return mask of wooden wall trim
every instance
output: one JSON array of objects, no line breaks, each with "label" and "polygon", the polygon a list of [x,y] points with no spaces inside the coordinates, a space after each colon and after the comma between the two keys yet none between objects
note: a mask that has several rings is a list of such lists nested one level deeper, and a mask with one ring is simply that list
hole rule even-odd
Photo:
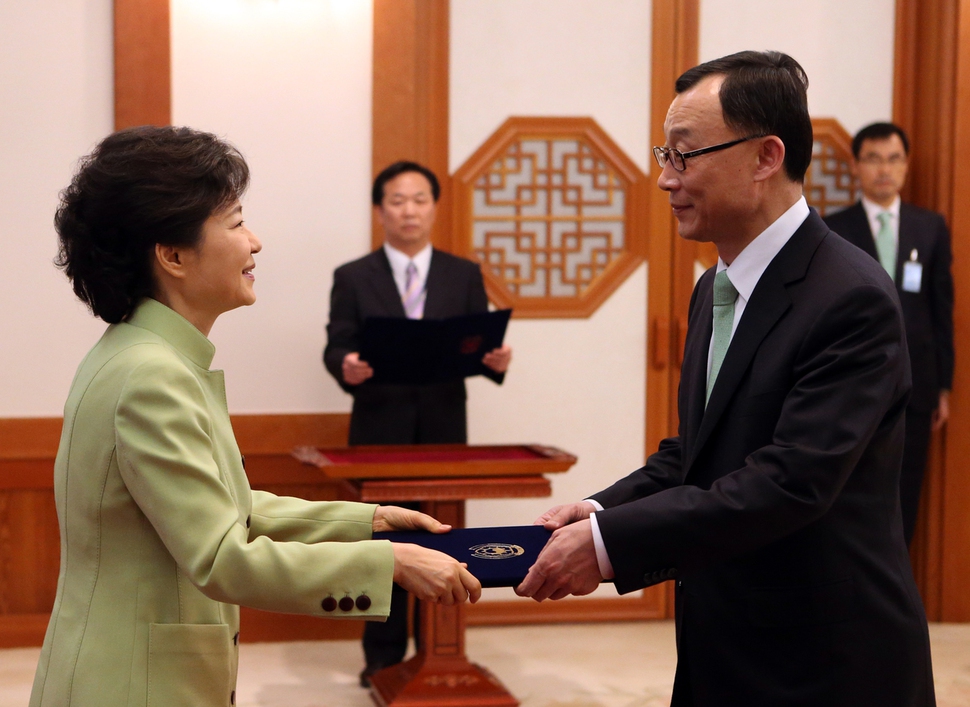
[{"label": "wooden wall trim", "polygon": [[[667,365],[650,365],[647,370],[647,411],[646,454],[654,452],[661,440],[677,431],[677,389],[679,381],[680,343],[678,320],[682,317],[686,323],[686,298],[682,308],[675,303],[675,294],[685,288],[677,279],[684,274],[675,261],[675,247],[683,246],[665,193],[656,187],[656,169],[651,161],[648,260],[650,264],[648,302],[648,331],[667,332],[668,339],[653,346],[654,350],[665,350]],[[651,146],[665,144],[663,126],[668,108],[675,95],[674,84],[681,73],[696,64],[699,27],[699,0],[656,0],[653,4],[652,31],[650,136]]]},{"label": "wooden wall trim", "polygon": [[0,614],[0,648],[37,647],[42,645],[50,617],[50,613],[33,613],[31,614]]},{"label": "wooden wall trim", "polygon": [[170,7],[169,0],[114,0],[114,113],[116,130],[138,125],[167,125],[171,123],[171,72]]},{"label": "wooden wall trim", "polygon": [[551,623],[587,623],[662,619],[667,617],[665,591],[650,591],[642,598],[623,598],[565,599],[560,601],[537,603],[530,600],[488,601],[469,606],[466,612],[466,623],[471,626],[484,626]]},{"label": "wooden wall trim", "polygon": [[[648,189],[649,202],[648,217],[648,336],[664,335],[665,341],[648,341],[645,405],[646,414],[645,455],[656,451],[661,440],[676,433],[678,425],[678,406],[677,397],[684,338],[686,334],[687,306],[693,284],[692,276],[695,245],[679,239],[676,222],[669,207],[667,195],[656,187],[656,170],[652,161]],[[652,27],[650,136],[652,146],[666,144],[663,128],[667,110],[675,94],[674,87],[677,76],[698,63],[700,0],[653,0]],[[673,614],[673,591],[667,593],[668,616]]]},{"label": "wooden wall trim", "polygon": [[[412,160],[428,166],[438,177],[442,190],[432,241],[439,249],[451,251],[453,247],[451,236],[451,188],[449,174],[449,73],[450,3],[446,0],[374,0],[374,15],[372,141],[372,172],[375,176],[388,165],[399,160]],[[375,218],[372,223],[372,245],[375,249],[383,243],[383,231]]]},{"label": "wooden wall trim", "polygon": [[[940,617],[947,621],[970,621],[970,548],[970,476],[966,472],[967,460],[970,456],[970,296],[965,277],[970,259],[970,202],[959,190],[965,188],[965,178],[970,172],[970,0],[958,0],[957,39],[954,43],[955,95],[953,115],[949,118],[955,132],[952,144],[952,176],[959,175],[959,180],[953,179],[950,221],[953,236],[954,270],[956,275],[955,322],[957,359],[951,403],[951,417],[945,438],[945,458],[942,496],[945,500],[942,522],[941,572],[942,588]],[[932,106],[925,106],[927,113],[934,110]],[[948,117],[940,116],[937,120],[946,121]]]},{"label": "wooden wall trim", "polygon": [[[295,414],[243,414],[231,415],[232,426],[241,451],[245,454],[288,454],[293,447],[306,444],[330,447],[345,446],[349,427],[349,413],[299,413]],[[61,417],[40,418],[0,418],[0,460],[52,460],[56,455],[62,424]]]},{"label": "wooden wall trim", "polygon": [[0,418],[0,460],[28,460],[51,459],[55,456],[61,432],[62,417],[50,418]]},{"label": "wooden wall trim", "polygon": [[970,40],[970,0],[897,0],[893,118],[909,134],[911,146],[910,174],[902,198],[917,205],[943,213],[951,227],[956,292],[954,317],[957,358],[948,427],[933,436],[917,526],[911,550],[914,571],[930,620],[970,621],[970,598],[965,589],[970,580],[970,478],[962,470],[970,450],[970,400],[966,391],[970,378],[966,355],[970,348],[970,297],[963,287],[960,272],[970,260],[970,214],[967,200],[960,195],[957,175],[965,175],[970,165],[970,106],[966,83],[970,78],[970,54],[966,42]]}]

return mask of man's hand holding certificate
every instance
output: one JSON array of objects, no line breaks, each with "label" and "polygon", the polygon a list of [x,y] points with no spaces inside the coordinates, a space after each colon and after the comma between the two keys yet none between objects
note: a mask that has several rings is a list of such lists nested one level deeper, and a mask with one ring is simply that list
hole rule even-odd
[{"label": "man's hand holding certificate", "polygon": [[523,581],[515,590],[518,595],[532,598],[540,602],[546,599],[558,600],[570,595],[585,595],[593,592],[603,579],[598,565],[590,518],[593,507],[588,501],[554,507],[536,520],[536,524],[554,532]]}]

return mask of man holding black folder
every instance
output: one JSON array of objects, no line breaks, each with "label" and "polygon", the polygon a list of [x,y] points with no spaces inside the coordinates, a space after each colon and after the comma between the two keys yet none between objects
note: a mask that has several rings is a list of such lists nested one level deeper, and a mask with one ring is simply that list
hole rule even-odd
[{"label": "man holding black folder", "polygon": [[[362,333],[367,319],[390,317],[417,319],[444,319],[488,311],[488,302],[479,265],[433,248],[430,241],[441,187],[432,170],[413,162],[397,162],[384,169],[373,181],[372,202],[386,239],[382,248],[335,270],[324,362],[340,386],[354,397],[348,444],[422,444],[463,443],[467,442],[466,390],[463,378],[419,384],[383,383],[373,379],[376,373],[368,361],[361,358]],[[364,630],[364,648],[367,665],[360,679],[365,686],[374,671],[402,661],[407,647],[406,593],[398,591],[392,599],[391,614],[386,624],[368,622]],[[501,384],[511,359],[511,347],[503,345],[484,354],[482,374]]]}]

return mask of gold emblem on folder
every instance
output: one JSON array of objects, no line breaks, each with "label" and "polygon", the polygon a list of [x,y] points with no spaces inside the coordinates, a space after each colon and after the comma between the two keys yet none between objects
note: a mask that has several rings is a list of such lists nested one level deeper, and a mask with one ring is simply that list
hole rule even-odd
[{"label": "gold emblem on folder", "polygon": [[469,548],[473,557],[480,559],[509,559],[518,556],[523,555],[525,551],[523,547],[517,545],[505,543],[492,542],[476,545]]}]

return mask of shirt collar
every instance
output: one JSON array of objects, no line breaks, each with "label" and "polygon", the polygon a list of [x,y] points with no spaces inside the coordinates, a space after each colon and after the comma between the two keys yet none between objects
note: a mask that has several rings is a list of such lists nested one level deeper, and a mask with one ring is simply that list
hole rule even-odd
[{"label": "shirt collar", "polygon": [[150,331],[162,338],[178,352],[197,366],[208,370],[215,353],[215,347],[209,339],[191,323],[173,310],[153,298],[144,298],[139,303],[126,323],[130,325]]},{"label": "shirt collar", "polygon": [[745,302],[750,298],[760,278],[771,262],[809,215],[810,211],[806,200],[803,196],[750,243],[744,249],[728,267],[719,257],[716,272],[727,270],[729,279]]},{"label": "shirt collar", "polygon": [[885,212],[892,214],[894,222],[898,222],[901,202],[901,198],[897,195],[891,205],[887,209],[869,199],[864,194],[861,198],[861,202],[871,224],[872,223],[878,222],[878,215]]},{"label": "shirt collar", "polygon": [[406,254],[385,242],[383,247],[394,274],[399,277],[403,278],[409,261],[413,261],[417,268],[419,277],[425,278],[429,270],[433,249],[430,243],[427,245],[413,257],[410,257]]}]

